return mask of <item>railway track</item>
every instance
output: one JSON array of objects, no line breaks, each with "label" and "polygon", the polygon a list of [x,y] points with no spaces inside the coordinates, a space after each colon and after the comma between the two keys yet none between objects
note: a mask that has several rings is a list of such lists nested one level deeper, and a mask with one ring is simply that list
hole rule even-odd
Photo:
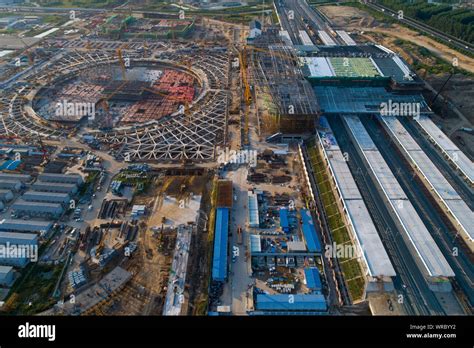
[{"label": "railway track", "polygon": [[348,164],[365,202],[373,219],[383,243],[396,270],[397,275],[393,280],[398,295],[403,295],[399,298],[403,301],[401,304],[408,315],[428,315],[439,312],[432,310],[424,298],[426,292],[432,294],[415,262],[406,246],[396,225],[390,216],[388,209],[381,198],[367,172],[364,164],[350,140],[342,124],[342,120],[330,119],[331,128],[336,135],[338,143],[342,150],[348,152],[350,160]]},{"label": "railway track", "polygon": [[422,149],[426,153],[430,159],[442,173],[448,181],[469,207],[471,210],[474,209],[474,202],[472,198],[474,196],[474,192],[472,188],[470,188],[466,182],[450,164],[443,158],[441,154],[431,142],[423,135],[418,127],[412,121],[407,118],[400,118],[401,123],[405,126],[405,128]]},{"label": "railway track", "polygon": [[322,13],[319,12],[319,10],[313,8],[308,4],[306,0],[292,0],[292,3],[294,3],[294,7],[298,13],[302,18],[306,18],[309,24],[308,24],[315,34],[317,34],[317,31],[320,30],[326,31],[336,44],[341,45],[345,45],[340,38],[336,35],[331,27],[329,22]]},{"label": "railway track", "polygon": [[[452,233],[454,229],[448,219],[443,217],[444,212],[432,201],[431,194],[421,182],[415,180],[413,177],[409,178],[408,174],[401,174],[410,172],[401,170],[399,177],[410,200],[419,213],[431,233],[433,238],[455,273],[457,282],[459,286],[464,293],[471,308],[474,303],[474,272],[472,268],[472,263],[467,250],[463,247],[462,242],[458,242],[458,237]],[[452,253],[455,249],[457,252],[457,257]],[[419,191],[423,192],[423,196],[419,194]],[[405,165],[409,168],[409,163]]]},{"label": "railway track", "polygon": [[[449,220],[443,217],[443,212],[439,210],[433,201],[431,195],[427,190],[422,183],[418,181],[412,173],[409,164],[404,162],[403,157],[396,148],[391,147],[396,145],[387,142],[387,135],[380,131],[381,126],[376,128],[372,120],[366,120],[365,125],[367,130],[383,155],[392,170],[397,173],[397,179],[426,226],[438,246],[455,273],[458,283],[470,301],[473,297],[473,287],[472,280],[474,276],[469,258],[453,237],[451,231]],[[454,256],[453,251],[456,246],[459,255]]]},{"label": "railway track", "polygon": [[287,31],[293,44],[297,45],[301,44],[301,39],[300,41],[298,29],[296,22],[296,15],[294,20],[290,20],[288,16],[287,7],[285,3],[278,0],[274,2],[276,7],[279,13],[279,17],[281,21],[281,25],[282,29]]}]

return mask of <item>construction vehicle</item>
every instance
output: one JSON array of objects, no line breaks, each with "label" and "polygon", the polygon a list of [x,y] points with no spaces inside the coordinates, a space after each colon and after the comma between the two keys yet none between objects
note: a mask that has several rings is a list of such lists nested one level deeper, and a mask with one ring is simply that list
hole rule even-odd
[{"label": "construction vehicle", "polygon": [[103,235],[102,234],[101,239],[97,248],[96,249],[96,257],[98,258],[103,250],[105,246],[105,234],[108,233],[108,228]]},{"label": "construction vehicle", "polygon": [[22,52],[20,54],[20,58],[22,54],[26,55],[28,58],[29,67],[30,65],[31,67],[34,63],[34,58],[32,53],[30,49],[29,47],[28,49],[28,44],[20,37],[18,37],[23,44],[24,44],[26,49]]},{"label": "construction vehicle", "polygon": [[237,231],[237,243],[241,245],[243,244],[243,234],[242,227],[240,226],[238,226]]},{"label": "construction vehicle", "polygon": [[45,165],[49,158],[47,150],[42,140],[41,136],[38,135],[37,140],[38,138],[38,142],[40,145],[41,149],[43,158],[43,163],[44,161]]}]

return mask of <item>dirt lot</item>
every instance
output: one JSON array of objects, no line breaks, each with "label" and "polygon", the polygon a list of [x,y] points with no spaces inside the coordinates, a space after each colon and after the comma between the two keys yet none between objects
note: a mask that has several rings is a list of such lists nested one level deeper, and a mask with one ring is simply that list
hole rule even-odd
[{"label": "dirt lot", "polygon": [[132,256],[120,265],[133,274],[132,279],[115,296],[109,297],[107,301],[96,308],[91,314],[98,315],[161,315],[164,301],[171,263],[171,256],[175,247],[176,234],[173,232],[146,236],[142,228],[138,243],[138,248]]},{"label": "dirt lot", "polygon": [[[124,263],[123,267],[132,273],[133,277],[125,287],[118,294],[95,310],[95,314],[102,315],[161,315],[165,298],[172,258],[176,241],[176,231],[172,229],[158,232],[149,229],[153,226],[161,226],[162,214],[160,215],[164,195],[172,196],[178,199],[184,199],[192,194],[196,197],[202,194],[205,189],[207,181],[207,176],[175,176],[173,177],[164,177],[155,179],[147,192],[135,197],[133,204],[146,204],[150,209],[150,214],[148,218],[140,223],[140,230],[137,242],[138,248],[131,258]],[[199,253],[191,253],[190,266],[203,266]],[[200,282],[202,273],[188,271],[190,281]],[[199,239],[194,241],[194,246],[200,246]],[[177,205],[175,210],[180,211]]]}]

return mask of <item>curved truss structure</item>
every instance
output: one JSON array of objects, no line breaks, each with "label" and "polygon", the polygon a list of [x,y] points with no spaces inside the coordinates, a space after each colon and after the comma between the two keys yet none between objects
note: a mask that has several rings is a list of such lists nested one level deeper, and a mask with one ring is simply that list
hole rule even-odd
[{"label": "curved truss structure", "polygon": [[31,100],[38,89],[33,88],[36,84],[43,85],[50,83],[55,80],[60,80],[76,74],[80,71],[90,67],[94,65],[108,63],[115,63],[117,60],[107,53],[99,52],[88,52],[84,53],[78,52],[63,52],[57,59],[43,67],[36,75],[34,70],[32,76],[27,79],[31,82],[21,82],[6,90],[1,92],[0,97],[0,134],[8,137],[21,138],[39,136],[45,139],[57,139],[66,136],[66,132],[54,123],[49,122],[38,115],[31,109]]},{"label": "curved truss structure", "polygon": [[[177,113],[158,121],[118,129],[108,132],[97,132],[91,133],[99,141],[117,148],[116,157],[130,161],[151,161],[170,162],[186,160],[199,161],[212,161],[215,157],[215,148],[225,142],[225,134],[228,109],[228,95],[227,88],[228,80],[229,58],[226,49],[180,49],[182,50],[162,52],[154,58],[142,59],[130,51],[128,55],[131,59],[144,62],[176,65],[180,62],[188,62],[181,64],[200,79],[204,91],[192,106],[188,115]],[[38,116],[30,107],[30,100],[37,90],[31,87],[38,83],[44,85],[72,77],[81,71],[100,64],[117,64],[117,56],[112,52],[101,51],[69,52],[65,51],[58,59],[49,64],[33,77],[32,83],[4,92],[0,100],[0,132],[10,136],[21,137],[39,135],[45,138],[55,139],[66,136],[65,132]]]},{"label": "curved truss structure", "polygon": [[9,137],[19,138],[33,136],[39,136],[47,138],[56,138],[64,135],[63,130],[49,127],[46,121],[38,118],[36,119],[31,118],[26,112],[24,108],[24,100],[31,90],[29,87],[21,87],[16,94],[14,93],[8,96],[1,96],[0,103],[0,134]]}]

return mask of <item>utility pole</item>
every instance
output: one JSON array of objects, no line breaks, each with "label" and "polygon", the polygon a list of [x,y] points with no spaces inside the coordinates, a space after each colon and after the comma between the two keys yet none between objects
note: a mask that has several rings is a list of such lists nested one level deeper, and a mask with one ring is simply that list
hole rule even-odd
[{"label": "utility pole", "polygon": [[446,81],[445,81],[441,87],[438,92],[433,99],[430,104],[430,107],[433,106],[438,97],[444,89],[447,84],[453,76],[455,73],[454,69],[453,69]]}]

